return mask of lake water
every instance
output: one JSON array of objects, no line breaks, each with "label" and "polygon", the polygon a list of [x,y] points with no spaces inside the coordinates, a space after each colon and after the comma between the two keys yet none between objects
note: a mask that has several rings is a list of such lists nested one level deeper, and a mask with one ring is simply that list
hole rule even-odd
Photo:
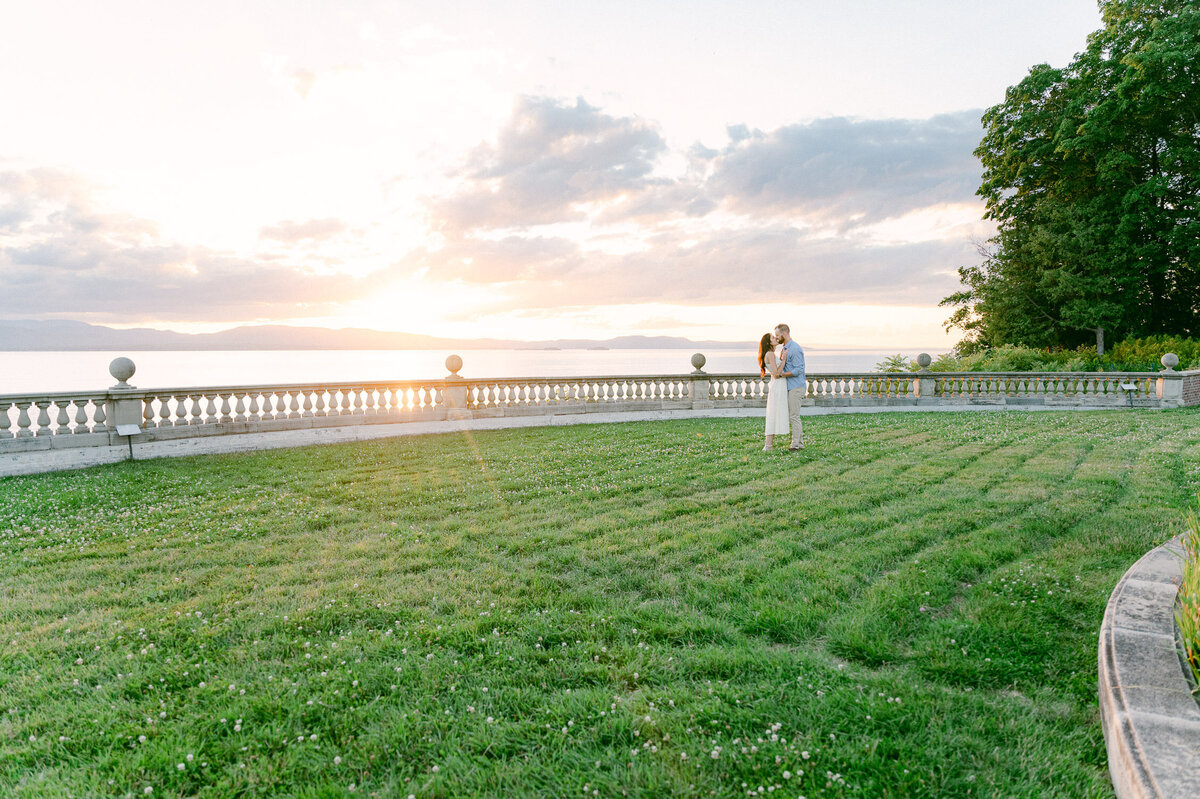
[{"label": "lake water", "polygon": [[[115,382],[107,371],[112,358],[124,355],[134,360],[138,371],[129,383],[144,388],[380,380],[425,379],[446,376],[446,351],[401,350],[262,351],[0,352],[0,395],[49,392],[102,390]],[[563,377],[593,375],[685,374],[691,372],[690,358],[694,350],[666,349],[616,349],[604,350],[460,350],[464,364],[460,374],[467,378],[514,377]],[[822,350],[805,348],[808,372],[867,371],[891,353],[857,350]],[[747,373],[757,371],[754,350],[707,350],[706,373]]]}]

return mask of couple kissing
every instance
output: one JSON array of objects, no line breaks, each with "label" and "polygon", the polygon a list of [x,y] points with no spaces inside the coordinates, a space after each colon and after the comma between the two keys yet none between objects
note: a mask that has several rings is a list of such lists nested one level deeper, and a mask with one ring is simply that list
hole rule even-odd
[{"label": "couple kissing", "polygon": [[791,431],[790,451],[797,451],[804,448],[802,423],[800,414],[802,402],[806,392],[805,362],[803,350],[790,336],[790,330],[787,324],[778,324],[772,333],[764,334],[760,340],[758,358],[761,376],[771,376],[768,389],[766,414],[764,451],[773,450],[775,436],[786,436]]}]

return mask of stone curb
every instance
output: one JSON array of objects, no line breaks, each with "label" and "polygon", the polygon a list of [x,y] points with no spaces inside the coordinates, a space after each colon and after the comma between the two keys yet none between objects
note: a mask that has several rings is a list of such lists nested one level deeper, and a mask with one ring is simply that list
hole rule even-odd
[{"label": "stone curb", "polygon": [[1200,797],[1200,707],[1191,694],[1177,647],[1175,631],[1174,608],[1182,573],[1182,546],[1177,538],[1148,552],[1127,571],[1111,594],[1099,635],[1099,700],[1111,779],[1118,799]]}]

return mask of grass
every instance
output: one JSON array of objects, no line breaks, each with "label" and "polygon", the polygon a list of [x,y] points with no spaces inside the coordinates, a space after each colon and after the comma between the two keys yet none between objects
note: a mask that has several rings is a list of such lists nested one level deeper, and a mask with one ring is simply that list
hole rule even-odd
[{"label": "grass", "polygon": [[1110,590],[1137,557],[1175,533],[1200,487],[1200,411],[1161,412],[886,414],[811,418],[804,453],[761,453],[761,420],[709,420],[535,429],[412,438],[241,455],[143,462],[0,481],[0,794],[7,796],[768,796],[1111,796],[1096,697],[1096,637]]}]

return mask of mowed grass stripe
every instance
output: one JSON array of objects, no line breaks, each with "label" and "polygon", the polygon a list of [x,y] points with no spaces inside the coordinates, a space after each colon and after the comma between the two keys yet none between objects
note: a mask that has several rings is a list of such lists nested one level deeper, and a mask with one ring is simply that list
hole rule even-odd
[{"label": "mowed grass stripe", "polygon": [[810,448],[800,455],[759,452],[761,420],[697,420],[422,437],[246,455],[131,464],[0,482],[0,692],[6,697],[0,753],[0,792],[21,796],[141,794],[147,786],[158,796],[290,795],[514,796],[523,795],[736,796],[771,787],[787,796],[1107,796],[1109,792],[1095,702],[1095,635],[1111,585],[1140,554],[1176,530],[1200,486],[1200,412],[893,414],[814,418],[805,424]]}]

